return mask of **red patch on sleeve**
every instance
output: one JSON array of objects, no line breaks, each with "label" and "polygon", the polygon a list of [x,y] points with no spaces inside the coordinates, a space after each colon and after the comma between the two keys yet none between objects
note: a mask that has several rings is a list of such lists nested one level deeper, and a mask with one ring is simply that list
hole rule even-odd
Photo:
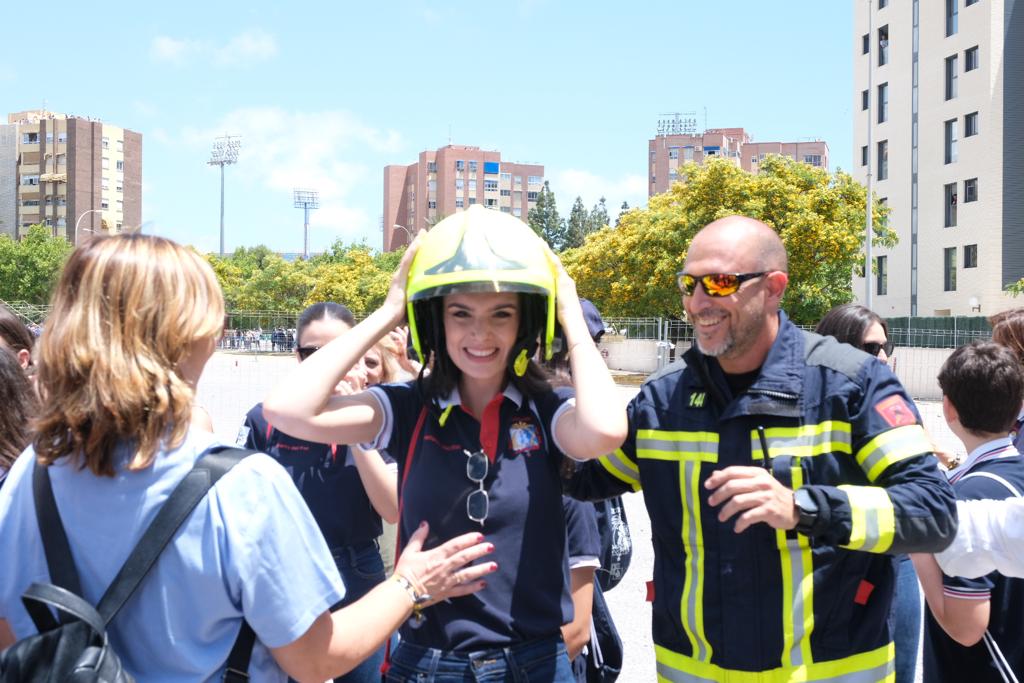
[{"label": "red patch on sleeve", "polygon": [[646,601],[653,603],[655,596],[655,585],[653,580],[651,580],[646,582]]},{"label": "red patch on sleeve", "polygon": [[917,420],[913,411],[904,398],[898,395],[893,395],[876,404],[874,408],[891,427],[896,427],[916,424]]},{"label": "red patch on sleeve", "polygon": [[875,587],[873,584],[865,580],[861,580],[854,599],[854,602],[860,605],[866,605],[869,599],[869,598]]}]

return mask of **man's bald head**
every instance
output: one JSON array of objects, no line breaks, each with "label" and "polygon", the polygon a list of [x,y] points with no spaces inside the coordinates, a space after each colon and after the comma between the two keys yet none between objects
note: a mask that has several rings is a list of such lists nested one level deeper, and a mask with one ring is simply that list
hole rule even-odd
[{"label": "man's bald head", "polygon": [[716,220],[706,226],[697,233],[691,242],[688,254],[687,261],[707,250],[717,250],[724,249],[737,256],[738,261],[750,263],[749,268],[755,271],[788,271],[788,259],[782,240],[774,230],[761,221],[744,216],[734,215]]}]

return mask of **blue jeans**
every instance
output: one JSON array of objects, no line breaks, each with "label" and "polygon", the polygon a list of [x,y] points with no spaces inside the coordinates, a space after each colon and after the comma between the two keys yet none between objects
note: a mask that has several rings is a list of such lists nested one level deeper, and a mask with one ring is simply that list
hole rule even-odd
[{"label": "blue jeans", "polygon": [[561,634],[547,638],[519,643],[506,647],[466,653],[427,648],[401,641],[392,654],[391,663],[386,679],[390,683],[409,681],[443,683],[574,683],[575,679]]},{"label": "blue jeans", "polygon": [[895,683],[914,683],[921,625],[921,600],[918,581],[912,562],[907,554],[895,557],[896,587],[892,609],[894,617],[894,629],[893,638],[895,646]]},{"label": "blue jeans", "polygon": [[[358,600],[386,578],[382,559],[376,541],[372,541],[362,544],[333,548],[332,554],[346,589],[344,600],[331,607],[331,611],[335,611]],[[380,683],[381,677],[380,668],[384,660],[385,647],[381,647],[354,669],[343,676],[334,680],[349,683]]]}]

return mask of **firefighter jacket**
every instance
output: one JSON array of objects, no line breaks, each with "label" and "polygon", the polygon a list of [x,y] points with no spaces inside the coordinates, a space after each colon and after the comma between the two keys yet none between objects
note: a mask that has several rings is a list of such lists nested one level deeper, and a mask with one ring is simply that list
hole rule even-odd
[{"label": "firefighter jacket", "polygon": [[[806,681],[872,682],[893,680],[894,657],[888,621],[894,586],[893,554],[940,551],[950,543],[957,529],[954,493],[939,472],[916,409],[887,365],[853,347],[798,329],[780,312],[780,330],[758,375],[748,389],[733,397],[720,366],[693,347],[677,362],[649,379],[629,406],[630,430],[624,445],[613,454],[580,465],[565,489],[577,498],[596,499],[642,488],[652,527],[654,551],[653,635],[660,681],[771,683]],[[704,483],[713,471],[735,465],[765,467],[788,488],[806,487],[821,512],[808,535],[757,524],[738,534],[734,532],[735,519],[720,523]]]}]

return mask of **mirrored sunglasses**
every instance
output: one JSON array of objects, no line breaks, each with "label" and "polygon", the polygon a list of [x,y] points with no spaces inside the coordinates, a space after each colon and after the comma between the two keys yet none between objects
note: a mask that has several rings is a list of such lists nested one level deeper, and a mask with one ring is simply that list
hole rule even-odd
[{"label": "mirrored sunglasses", "polygon": [[718,297],[723,297],[731,295],[738,291],[743,282],[766,275],[769,271],[765,271],[753,273],[716,273],[699,276],[694,276],[681,271],[677,275],[677,285],[685,296],[692,296],[699,281],[707,296]]},{"label": "mirrored sunglasses", "polygon": [[480,450],[471,453],[464,449],[467,458],[466,475],[469,480],[478,484],[478,490],[474,491],[467,497],[466,508],[469,519],[478,523],[482,526],[488,515],[489,509],[489,497],[483,483],[487,476],[489,469],[489,460],[485,452]]}]

